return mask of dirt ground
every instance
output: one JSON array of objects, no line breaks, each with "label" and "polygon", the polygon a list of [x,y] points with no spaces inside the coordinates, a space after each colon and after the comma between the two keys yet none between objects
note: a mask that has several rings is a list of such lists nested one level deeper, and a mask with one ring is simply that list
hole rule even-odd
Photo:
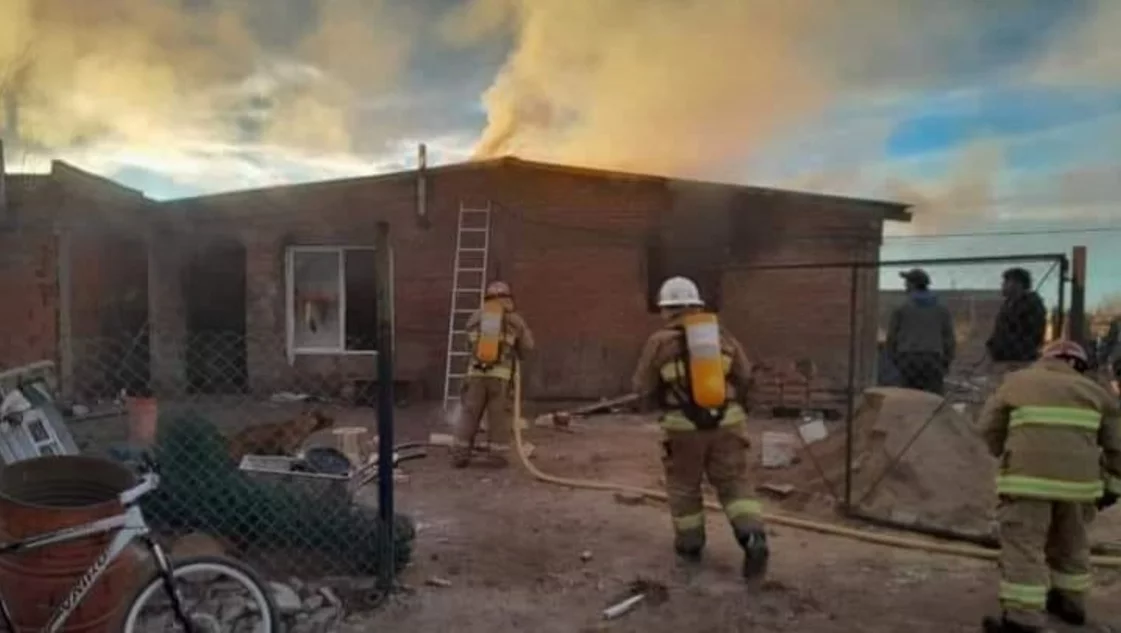
[{"label": "dirt ground", "polygon": [[[670,547],[671,529],[664,507],[654,501],[629,506],[607,492],[576,490],[538,482],[516,466],[502,472],[481,464],[462,472],[449,469],[445,450],[433,448],[428,459],[403,465],[408,478],[397,486],[398,508],[418,521],[417,557],[402,579],[408,589],[377,612],[353,616],[342,628],[347,632],[386,630],[487,632],[686,631],[693,633],[741,631],[874,632],[977,631],[981,617],[995,609],[996,570],[991,563],[884,547],[778,527],[771,529],[773,557],[767,582],[751,590],[738,578],[739,553],[721,516],[709,515],[709,553],[697,572],[677,568]],[[536,464],[548,473],[659,487],[657,432],[648,422],[628,415],[591,418],[571,434],[535,429],[530,432]],[[644,604],[616,621],[604,622],[601,612],[639,578],[661,582],[669,591],[664,604]],[[1121,574],[1100,572],[1090,606],[1098,623],[1121,623]],[[800,493],[780,509],[830,516],[820,493]],[[1120,540],[1121,516],[1106,515],[1094,531],[1100,540]],[[401,439],[424,437],[431,428],[409,410],[413,422],[402,424]]]}]

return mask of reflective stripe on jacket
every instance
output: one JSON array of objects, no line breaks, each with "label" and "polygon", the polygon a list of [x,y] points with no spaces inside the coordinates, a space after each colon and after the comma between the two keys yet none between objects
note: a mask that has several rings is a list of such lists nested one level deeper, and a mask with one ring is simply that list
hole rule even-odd
[{"label": "reflective stripe on jacket", "polygon": [[1121,484],[1121,423],[1116,402],[1104,388],[1059,360],[1043,359],[1020,371],[1009,374],[984,407],[981,418],[984,435],[991,453],[1000,458],[1000,469],[997,479],[997,491],[1000,495],[1082,503],[1091,502],[1100,497],[1105,486]]}]

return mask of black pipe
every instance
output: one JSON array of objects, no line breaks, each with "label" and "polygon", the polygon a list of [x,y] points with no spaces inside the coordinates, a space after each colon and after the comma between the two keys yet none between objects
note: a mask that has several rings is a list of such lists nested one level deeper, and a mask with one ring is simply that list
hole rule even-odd
[{"label": "black pipe", "polygon": [[393,486],[394,420],[394,383],[392,325],[392,297],[390,291],[390,271],[389,224],[384,222],[378,222],[375,245],[376,250],[377,372],[378,397],[377,401],[378,463],[377,473],[378,479],[379,551],[378,585],[384,595],[393,590],[396,558],[394,544],[394,493]]}]

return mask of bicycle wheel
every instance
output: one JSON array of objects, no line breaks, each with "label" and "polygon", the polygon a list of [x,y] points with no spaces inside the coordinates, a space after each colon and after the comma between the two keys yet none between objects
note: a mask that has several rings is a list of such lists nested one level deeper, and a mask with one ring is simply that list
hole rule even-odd
[{"label": "bicycle wheel", "polygon": [[[281,629],[280,618],[269,587],[247,566],[236,560],[210,556],[199,556],[172,562],[172,573],[177,587],[183,594],[188,584],[200,583],[206,587],[209,599],[220,581],[223,590],[235,585],[247,594],[248,600],[219,601],[219,614],[197,613],[192,607],[192,600],[184,596],[184,607],[192,623],[193,633],[209,633],[213,631],[243,631],[255,633],[279,633]],[[122,630],[126,633],[138,633],[153,630],[142,618],[142,612],[150,607],[165,624],[163,630],[183,630],[171,614],[171,601],[165,590],[164,577],[157,571],[140,588],[129,602],[123,621]],[[259,621],[256,625],[243,626],[241,620],[250,616]],[[190,582],[186,578],[193,575],[201,576],[201,580]]]}]

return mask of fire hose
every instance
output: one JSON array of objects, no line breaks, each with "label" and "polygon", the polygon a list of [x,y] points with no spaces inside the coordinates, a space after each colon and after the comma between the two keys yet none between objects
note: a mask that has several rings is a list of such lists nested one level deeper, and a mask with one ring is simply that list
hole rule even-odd
[{"label": "fire hose", "polygon": [[[876,532],[782,514],[764,513],[761,518],[766,523],[843,538],[892,547],[983,560],[998,560],[1000,551],[971,545],[944,543]],[[514,399],[513,422],[515,448],[519,461],[525,470],[540,481],[573,488],[628,493],[665,502],[669,499],[664,491],[616,483],[551,475],[540,470],[529,459],[524,445],[521,426],[522,412],[522,388],[520,367],[515,367],[513,378],[514,384]],[[1121,557],[1115,556],[1093,555],[1090,560],[1095,566],[1107,568],[1121,568]],[[712,511],[723,511],[720,505],[711,501],[705,501],[705,509]]]}]

